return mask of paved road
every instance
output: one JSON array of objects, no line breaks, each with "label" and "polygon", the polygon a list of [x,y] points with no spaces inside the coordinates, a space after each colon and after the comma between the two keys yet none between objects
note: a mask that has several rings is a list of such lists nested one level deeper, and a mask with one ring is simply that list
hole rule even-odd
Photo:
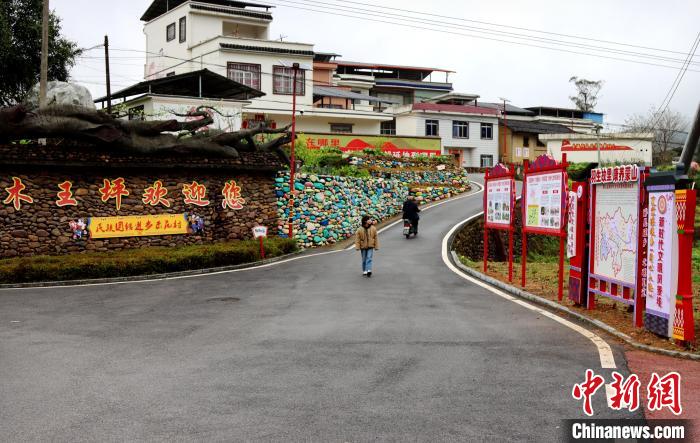
[{"label": "paved road", "polygon": [[[419,238],[407,240],[400,236],[400,225],[383,232],[372,279],[362,277],[358,253],[345,251],[310,257],[266,268],[172,280],[83,287],[0,291],[0,441],[46,440],[285,440],[348,441],[387,440],[508,440],[557,441],[562,419],[582,416],[580,403],[571,398],[572,385],[581,381],[586,367],[601,373],[598,351],[588,339],[560,324],[457,277],[441,260],[440,241],[455,223],[480,210],[482,194],[446,203],[424,212]],[[609,416],[602,388],[593,401],[601,416]],[[620,372],[627,373],[619,348],[613,347]]]}]

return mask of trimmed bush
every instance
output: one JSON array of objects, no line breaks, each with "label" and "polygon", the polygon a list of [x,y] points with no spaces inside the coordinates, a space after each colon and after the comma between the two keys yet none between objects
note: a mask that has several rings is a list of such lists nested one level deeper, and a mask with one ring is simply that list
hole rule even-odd
[{"label": "trimmed bush", "polygon": [[[259,242],[255,239],[231,242],[177,247],[153,247],[121,251],[103,252],[58,256],[40,256],[4,259],[0,260],[0,283],[19,283],[43,281],[52,281],[146,275],[242,264],[260,260]],[[298,247],[294,240],[274,237],[264,240],[266,259],[297,251]]]}]

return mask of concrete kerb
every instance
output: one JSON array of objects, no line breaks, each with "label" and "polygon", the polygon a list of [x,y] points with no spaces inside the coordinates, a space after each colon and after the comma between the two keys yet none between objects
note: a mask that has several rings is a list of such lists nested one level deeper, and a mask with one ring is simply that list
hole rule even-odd
[{"label": "concrete kerb", "polygon": [[486,283],[512,295],[549,309],[564,313],[586,324],[596,327],[621,340],[632,347],[642,350],[678,358],[684,358],[697,361],[700,361],[700,354],[688,353],[690,352],[668,350],[640,343],[628,335],[623,333],[609,325],[603,322],[586,316],[572,310],[555,302],[541,297],[515,287],[466,266],[462,263],[452,247],[454,238],[459,230],[458,228],[448,241],[448,246],[453,264],[466,274],[474,278],[481,280]]},{"label": "concrete kerb", "polygon": [[145,275],[140,275],[117,277],[93,279],[71,280],[39,282],[7,284],[0,284],[0,289],[14,289],[40,287],[54,287],[97,284],[104,283],[114,283],[136,281],[147,281],[175,277],[200,275],[218,272],[250,268],[273,263],[287,259],[291,257],[303,254],[306,251],[298,251],[268,259],[242,264],[211,268],[206,268],[176,272]]}]

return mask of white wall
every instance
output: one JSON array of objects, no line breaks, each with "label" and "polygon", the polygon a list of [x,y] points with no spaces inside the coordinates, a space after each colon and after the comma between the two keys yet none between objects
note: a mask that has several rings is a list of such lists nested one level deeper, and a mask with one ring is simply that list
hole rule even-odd
[{"label": "white wall", "polygon": [[[642,162],[646,165],[652,165],[652,143],[651,139],[627,137],[610,135],[610,138],[604,136],[600,138],[601,148],[601,163],[608,163],[617,162],[621,163]],[[567,162],[597,162],[598,154],[595,148],[596,140],[595,136],[579,134],[572,134],[568,136],[564,134],[540,135],[540,139],[546,143],[548,153],[558,160],[562,159],[562,145],[564,140],[568,140],[570,144],[579,145],[577,149],[564,151],[567,155]],[[615,148],[611,150],[605,149],[605,145],[629,147],[633,149]]]},{"label": "white wall", "polygon": [[[397,136],[406,135],[425,136],[425,120],[438,120],[439,128],[439,135],[442,140],[443,153],[447,153],[449,149],[464,149],[462,166],[479,167],[481,155],[492,155],[494,165],[499,161],[498,150],[498,119],[494,117],[487,117],[459,114],[431,113],[413,113],[397,115],[396,120]],[[469,125],[469,138],[453,138],[453,121],[467,121]],[[481,123],[489,123],[493,124],[492,139],[481,139]]]},{"label": "white wall", "polygon": [[189,111],[193,111],[199,106],[209,106],[220,112],[211,112],[214,122],[207,128],[212,129],[217,129],[228,132],[237,131],[241,129],[242,114],[243,107],[249,102],[243,102],[223,100],[203,100],[192,98],[191,99],[178,97],[148,96],[129,103],[127,109],[143,105],[147,120],[157,120],[174,119],[180,121],[188,121],[187,117],[178,116],[174,114],[185,114]]}]

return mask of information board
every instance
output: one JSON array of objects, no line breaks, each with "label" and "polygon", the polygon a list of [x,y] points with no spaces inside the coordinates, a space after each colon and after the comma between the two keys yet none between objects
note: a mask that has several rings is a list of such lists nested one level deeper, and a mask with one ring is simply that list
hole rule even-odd
[{"label": "information board", "polygon": [[655,315],[668,319],[673,311],[675,300],[671,297],[675,294],[677,287],[677,279],[673,278],[674,258],[677,250],[674,246],[674,241],[676,226],[675,191],[653,192],[649,194],[648,228],[647,263],[647,275],[645,292],[646,300],[646,311]]},{"label": "information board", "polygon": [[511,206],[512,200],[512,186],[513,180],[510,178],[498,179],[489,180],[487,184],[487,218],[486,220],[489,225],[501,225],[505,227],[510,226],[512,210]]},{"label": "information board", "polygon": [[550,173],[534,174],[527,176],[526,186],[527,190],[525,203],[526,211],[525,227],[532,228],[548,231],[557,232],[561,230],[563,202],[563,172],[554,172]]},{"label": "information board", "polygon": [[640,191],[638,182],[627,182],[625,183],[602,183],[596,185],[595,205],[593,219],[595,236],[592,242],[593,265],[592,272],[597,275],[632,286],[636,284],[638,238],[638,225],[639,199]]},{"label": "information board", "polygon": [[567,223],[567,259],[577,255],[577,239],[576,235],[577,223],[577,195],[576,191],[569,191],[568,196],[568,207],[567,214],[568,218]]}]

